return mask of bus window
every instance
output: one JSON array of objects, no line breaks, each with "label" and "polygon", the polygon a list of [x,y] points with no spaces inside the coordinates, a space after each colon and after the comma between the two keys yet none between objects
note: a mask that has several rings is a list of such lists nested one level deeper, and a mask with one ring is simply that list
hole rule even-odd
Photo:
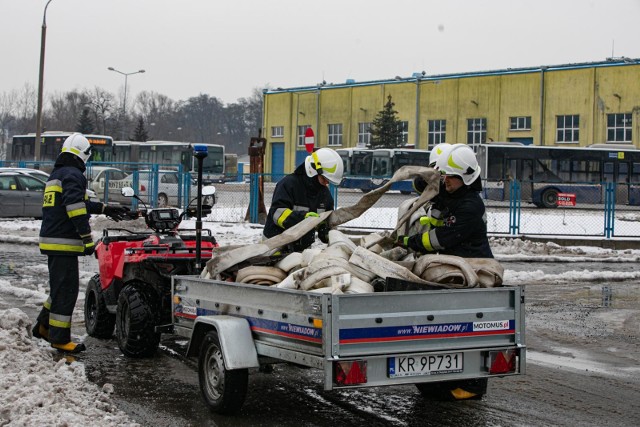
[{"label": "bus window", "polygon": [[600,162],[596,161],[588,161],[587,164],[588,164],[587,181],[593,183],[600,183],[601,179],[601,175]]},{"label": "bus window", "polygon": [[533,180],[537,182],[563,182],[557,175],[554,171],[554,168],[557,167],[557,163],[549,159],[537,159],[535,163],[534,169]]},{"label": "bus window", "polygon": [[560,178],[562,182],[570,181],[571,179],[571,172],[570,174],[571,162],[568,160],[557,160],[557,164],[556,168],[557,172],[556,175]]},{"label": "bus window", "polygon": [[636,184],[640,183],[640,163],[633,163],[632,166],[632,172],[630,180],[630,183],[635,184]]},{"label": "bus window", "polygon": [[492,180],[501,180],[505,179],[504,174],[503,168],[502,157],[500,156],[494,156],[492,155],[488,157],[488,164],[486,173],[487,179]]},{"label": "bus window", "polygon": [[571,180],[578,183],[587,182],[587,161],[575,161],[575,159],[572,163]]},{"label": "bus window", "polygon": [[628,181],[628,175],[629,167],[627,163],[622,163],[622,162],[618,164],[618,170],[617,183],[627,183]]},{"label": "bus window", "polygon": [[605,182],[613,182],[614,180],[614,164],[611,162],[605,162],[604,164],[603,177]]}]

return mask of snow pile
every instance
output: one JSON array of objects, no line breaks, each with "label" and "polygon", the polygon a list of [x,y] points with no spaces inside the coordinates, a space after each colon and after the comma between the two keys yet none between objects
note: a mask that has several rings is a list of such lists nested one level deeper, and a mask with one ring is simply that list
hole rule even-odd
[{"label": "snow pile", "polygon": [[126,414],[116,408],[109,396],[110,385],[106,383],[102,390],[87,380],[83,364],[73,361],[69,365],[67,359],[63,358],[56,362],[53,357],[54,350],[38,346],[40,340],[30,337],[29,329],[31,322],[27,314],[16,308],[0,311],[0,389],[2,393],[0,404],[0,425],[24,426],[45,425],[74,426],[140,426],[128,418]]}]

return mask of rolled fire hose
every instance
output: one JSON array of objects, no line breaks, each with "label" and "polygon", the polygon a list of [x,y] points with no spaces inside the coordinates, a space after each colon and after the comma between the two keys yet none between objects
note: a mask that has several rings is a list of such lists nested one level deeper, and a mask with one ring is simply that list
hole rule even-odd
[{"label": "rolled fire hose", "polygon": [[417,261],[412,272],[425,280],[442,284],[452,287],[474,287],[478,285],[478,277],[473,268],[464,258],[458,256],[448,255],[422,255]]},{"label": "rolled fire hose", "polygon": [[238,270],[235,281],[241,283],[250,283],[264,285],[270,285],[282,282],[286,277],[286,273],[280,269],[275,267],[261,266],[251,266]]}]

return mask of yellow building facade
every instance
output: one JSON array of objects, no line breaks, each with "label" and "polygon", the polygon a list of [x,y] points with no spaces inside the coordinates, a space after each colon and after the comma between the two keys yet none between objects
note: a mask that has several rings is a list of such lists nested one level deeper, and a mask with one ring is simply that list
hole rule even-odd
[{"label": "yellow building facade", "polygon": [[408,78],[363,82],[349,80],[343,84],[325,84],[298,88],[265,90],[264,96],[263,134],[266,138],[265,172],[290,173],[306,154],[304,146],[304,131],[310,126],[315,134],[315,146],[337,148],[364,147],[368,141],[368,127],[390,97],[401,121],[406,144],[419,149],[429,149],[439,142],[476,144],[492,141],[515,141],[533,145],[578,147],[596,144],[610,144],[640,147],[640,59],[617,58],[601,62],[428,76],[419,72]]}]

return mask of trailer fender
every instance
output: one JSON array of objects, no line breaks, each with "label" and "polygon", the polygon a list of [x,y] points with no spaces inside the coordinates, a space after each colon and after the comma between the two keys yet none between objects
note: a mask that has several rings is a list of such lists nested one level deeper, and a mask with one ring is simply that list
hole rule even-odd
[{"label": "trailer fender", "polygon": [[192,334],[187,352],[187,357],[198,357],[200,346],[207,332],[214,329],[217,331],[219,337],[225,364],[228,370],[232,370],[246,368],[255,368],[259,367],[258,357],[248,321],[242,318],[224,315],[216,316],[200,316],[196,318]]}]

